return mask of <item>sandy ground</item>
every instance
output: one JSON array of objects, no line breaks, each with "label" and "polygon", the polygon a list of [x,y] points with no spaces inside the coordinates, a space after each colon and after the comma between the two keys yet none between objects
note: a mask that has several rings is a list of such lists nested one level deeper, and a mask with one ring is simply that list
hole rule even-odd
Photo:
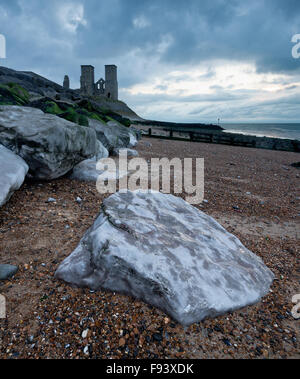
[{"label": "sandy ground", "polygon": [[[19,271],[12,280],[0,283],[0,291],[7,299],[7,318],[0,321],[0,358],[206,358],[300,358],[300,321],[292,317],[292,297],[300,292],[299,235],[299,187],[300,169],[289,167],[291,163],[300,161],[299,154],[225,146],[143,138],[138,147],[140,156],[149,159],[155,157],[205,158],[205,202],[196,207],[216,218],[228,231],[239,237],[245,246],[261,257],[276,276],[270,293],[256,305],[184,328],[172,320],[161,311],[130,297],[104,291],[92,292],[87,289],[76,289],[53,278],[54,273],[61,261],[73,251],[84,233],[97,217],[104,196],[98,195],[94,183],[81,183],[64,178],[48,183],[25,183],[20,191],[16,192],[9,203],[0,209],[0,263],[19,264]],[[57,203],[46,203],[49,197],[55,198]],[[83,199],[81,205],[76,202],[77,196]]]}]

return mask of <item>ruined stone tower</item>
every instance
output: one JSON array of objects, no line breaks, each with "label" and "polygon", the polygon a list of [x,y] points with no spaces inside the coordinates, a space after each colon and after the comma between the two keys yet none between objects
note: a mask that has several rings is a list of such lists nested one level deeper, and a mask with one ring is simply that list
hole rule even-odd
[{"label": "ruined stone tower", "polygon": [[117,66],[113,65],[105,65],[105,80],[102,78],[95,83],[94,67],[90,65],[81,65],[81,75],[80,82],[81,86],[80,91],[82,95],[87,95],[91,96],[95,95],[100,96],[104,96],[110,99],[114,100],[118,100],[118,91],[117,70]]},{"label": "ruined stone tower", "polygon": [[95,90],[94,67],[90,65],[82,65],[81,68],[81,79],[80,77],[81,90],[82,94],[88,95],[92,95],[91,96],[95,94]]},{"label": "ruined stone tower", "polygon": [[70,81],[68,75],[65,75],[63,84],[63,88],[66,89],[70,89]]},{"label": "ruined stone tower", "polygon": [[105,68],[105,95],[109,98],[113,100],[118,100],[118,90],[117,71],[117,66],[113,65],[106,65]]}]

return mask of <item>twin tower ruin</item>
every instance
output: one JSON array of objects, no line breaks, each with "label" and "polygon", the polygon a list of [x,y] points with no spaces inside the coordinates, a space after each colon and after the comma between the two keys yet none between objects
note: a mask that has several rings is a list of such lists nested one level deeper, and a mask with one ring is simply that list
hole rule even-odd
[{"label": "twin tower ruin", "polygon": [[[118,100],[118,91],[117,70],[117,66],[113,65],[105,65],[105,80],[102,78],[95,83],[95,79],[94,68],[92,65],[81,65],[80,89],[80,93],[83,95],[93,96],[94,95],[104,96],[110,99],[114,100]],[[69,89],[70,84],[68,76],[65,76],[63,87]]]}]

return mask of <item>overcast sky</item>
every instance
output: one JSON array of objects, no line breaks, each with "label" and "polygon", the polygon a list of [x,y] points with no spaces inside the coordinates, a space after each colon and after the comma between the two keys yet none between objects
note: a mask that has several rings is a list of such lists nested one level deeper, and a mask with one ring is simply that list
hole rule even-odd
[{"label": "overcast sky", "polygon": [[300,122],[300,59],[292,58],[292,36],[300,33],[300,0],[72,0],[0,0],[0,33],[6,37],[7,49],[7,59],[0,59],[0,65],[19,70],[30,70],[62,84],[64,75],[69,74],[72,88],[79,88],[80,64],[91,64],[95,66],[97,79],[104,76],[104,64],[117,64],[120,97],[142,117],[171,121],[202,122],[216,122],[219,117],[222,122]]}]

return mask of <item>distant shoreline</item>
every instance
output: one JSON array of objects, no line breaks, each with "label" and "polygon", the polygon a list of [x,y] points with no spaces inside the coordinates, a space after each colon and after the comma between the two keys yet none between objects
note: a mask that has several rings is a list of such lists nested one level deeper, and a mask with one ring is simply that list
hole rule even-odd
[{"label": "distant shoreline", "polygon": [[214,126],[202,124],[180,124],[161,122],[156,121],[154,126],[154,122],[147,121],[145,122],[135,122],[134,126],[140,130],[143,135],[152,138],[158,138],[168,140],[180,140],[185,141],[227,145],[271,150],[295,152],[300,154],[300,140],[295,139],[272,137],[262,136],[258,136],[254,134],[246,133],[239,133],[235,131],[229,131],[219,126]]},{"label": "distant shoreline", "polygon": [[145,121],[137,121],[132,123],[138,126],[142,126],[144,130],[151,128],[153,129],[162,130],[166,132],[181,133],[203,133],[201,132],[210,133],[226,133],[235,134],[252,137],[265,138],[269,138],[285,140],[300,141],[300,123],[232,123],[223,123],[219,125],[200,123],[180,123],[160,121],[143,120]]}]

